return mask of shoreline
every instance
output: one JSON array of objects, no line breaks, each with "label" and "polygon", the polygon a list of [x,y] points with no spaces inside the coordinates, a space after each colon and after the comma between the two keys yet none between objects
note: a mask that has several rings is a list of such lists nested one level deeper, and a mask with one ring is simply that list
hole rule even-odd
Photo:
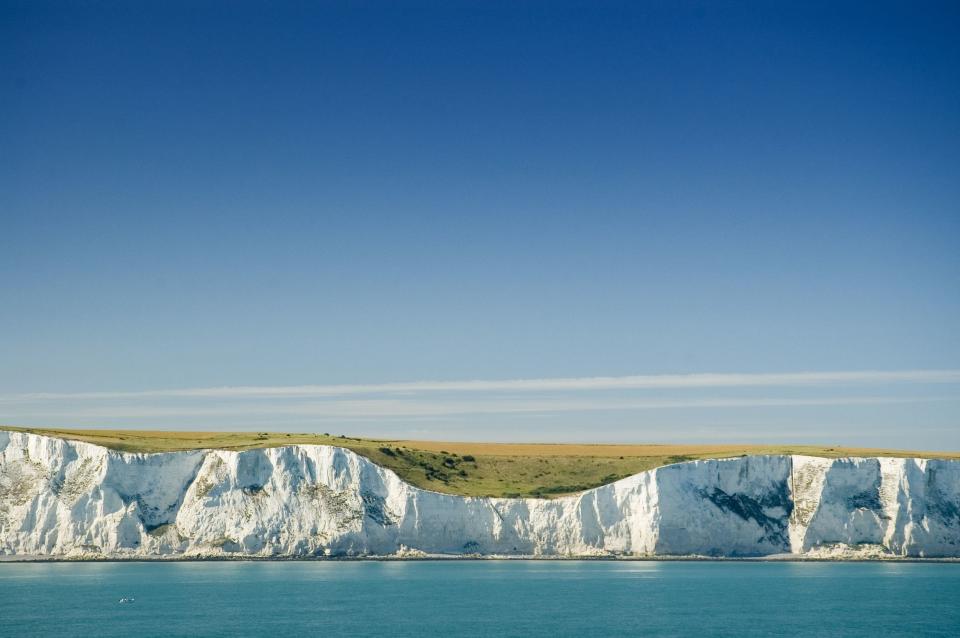
[{"label": "shoreline", "polygon": [[748,556],[736,557],[686,556],[568,556],[438,555],[416,556],[325,556],[299,557],[269,556],[188,556],[166,557],[162,556],[112,557],[78,557],[23,555],[0,555],[0,564],[27,563],[101,563],[228,562],[465,562],[493,561],[544,562],[704,562],[809,563],[960,563],[960,557],[810,557],[790,555]]}]

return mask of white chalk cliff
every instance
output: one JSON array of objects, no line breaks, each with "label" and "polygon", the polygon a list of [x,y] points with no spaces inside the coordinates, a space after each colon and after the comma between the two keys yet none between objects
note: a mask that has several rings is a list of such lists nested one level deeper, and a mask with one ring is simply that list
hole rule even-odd
[{"label": "white chalk cliff", "polygon": [[960,557],[960,462],[904,458],[825,459],[800,456],[758,456],[689,462],[662,467],[575,495],[555,499],[467,498],[421,490],[403,482],[397,475],[343,448],[303,445],[238,452],[211,450],[155,454],[128,454],[85,443],[0,430],[0,555],[63,557],[222,557],[415,556],[421,554],[547,556],[633,556],[700,555],[711,556]]}]

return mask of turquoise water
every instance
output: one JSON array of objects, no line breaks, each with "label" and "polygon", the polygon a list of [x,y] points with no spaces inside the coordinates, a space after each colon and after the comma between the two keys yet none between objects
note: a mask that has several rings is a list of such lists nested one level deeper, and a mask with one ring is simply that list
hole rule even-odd
[{"label": "turquoise water", "polygon": [[[238,635],[415,636],[672,636],[693,634],[727,636],[960,636],[960,564],[527,561],[433,561],[429,562],[245,562],[0,564],[0,636],[234,636]],[[119,604],[120,597],[136,597],[133,604]]]}]

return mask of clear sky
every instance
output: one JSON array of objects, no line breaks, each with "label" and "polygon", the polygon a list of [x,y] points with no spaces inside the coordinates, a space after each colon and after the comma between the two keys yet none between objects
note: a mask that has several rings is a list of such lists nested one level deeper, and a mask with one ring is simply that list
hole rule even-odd
[{"label": "clear sky", "polygon": [[[420,438],[645,441],[703,440],[807,441],[960,449],[960,379],[960,354],[960,4],[945,3],[509,2],[0,2],[0,423],[211,429],[240,428],[312,430]],[[815,372],[815,381],[763,376],[717,383],[594,383],[591,378],[715,373],[764,375]],[[575,378],[567,386],[409,387],[380,384]],[[169,394],[155,391],[225,387],[272,388],[267,392]],[[829,377],[837,372],[901,372],[898,376]],[[348,394],[329,386],[363,386]]]}]

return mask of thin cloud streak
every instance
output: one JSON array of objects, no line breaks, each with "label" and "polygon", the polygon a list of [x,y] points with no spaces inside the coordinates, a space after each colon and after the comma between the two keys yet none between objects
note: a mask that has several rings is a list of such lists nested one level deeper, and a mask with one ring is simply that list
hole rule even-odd
[{"label": "thin cloud streak", "polygon": [[167,398],[210,398],[257,399],[327,397],[363,394],[458,392],[571,392],[576,391],[758,387],[795,387],[833,385],[874,385],[908,383],[952,384],[960,383],[960,370],[905,370],[901,371],[850,371],[742,374],[738,373],[719,373],[644,375],[609,377],[557,378],[455,381],[427,381],[372,384],[346,384],[324,385],[215,387],[117,392],[25,393],[0,396],[0,403],[12,403],[75,400],[101,400]]},{"label": "thin cloud streak", "polygon": [[960,399],[952,397],[895,397],[849,396],[820,398],[768,398],[738,399],[716,398],[677,400],[556,401],[474,401],[430,402],[385,400],[337,401],[289,404],[263,404],[256,406],[219,405],[215,406],[108,406],[70,410],[30,412],[32,417],[85,418],[196,418],[262,415],[267,416],[298,416],[316,419],[364,419],[373,417],[387,419],[433,416],[580,412],[676,409],[833,406],[874,405],[956,401]]}]

